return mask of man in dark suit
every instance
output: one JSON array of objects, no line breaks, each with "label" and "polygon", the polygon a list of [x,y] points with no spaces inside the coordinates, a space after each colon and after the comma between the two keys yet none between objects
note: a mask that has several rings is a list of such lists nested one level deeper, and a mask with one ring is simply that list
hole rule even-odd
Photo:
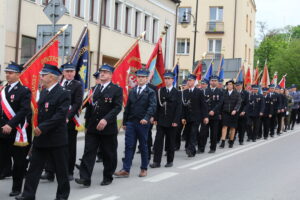
[{"label": "man in dark suit", "polygon": [[70,186],[68,178],[68,146],[67,124],[66,122],[70,104],[71,102],[70,93],[60,86],[59,82],[59,76],[61,75],[61,71],[54,65],[45,64],[44,67],[40,73],[41,77],[41,81],[44,88],[41,93],[38,103],[38,125],[34,130],[35,136],[33,142],[32,157],[31,157],[29,169],[27,173],[24,189],[22,196],[16,197],[17,200],[34,200],[40,177],[46,161],[50,159],[53,161],[55,172],[57,176],[58,186],[56,196],[56,200],[63,200],[68,198],[70,191]]},{"label": "man in dark suit", "polygon": [[274,112],[274,105],[271,98],[269,93],[268,92],[269,88],[265,87],[266,88],[262,88],[263,94],[263,96],[265,100],[265,105],[262,118],[262,122],[260,124],[260,129],[258,138],[262,138],[262,132],[263,134],[264,139],[267,139],[269,134],[270,126],[270,121]]},{"label": "man in dark suit", "polygon": [[256,142],[259,130],[260,119],[263,115],[265,105],[265,101],[264,97],[260,94],[258,92],[258,85],[252,85],[252,91],[249,97],[249,104],[247,112],[248,119],[247,124],[247,132],[249,133],[250,139],[254,142]]},{"label": "man in dark suit", "polygon": [[203,92],[198,88],[195,87],[195,84],[196,76],[192,74],[188,75],[188,80],[187,84],[188,88],[183,93],[183,114],[182,123],[187,125],[186,126],[187,130],[188,130],[186,139],[187,145],[186,152],[189,158],[190,157],[194,157],[196,153],[196,146],[198,130],[202,120],[204,124],[208,124],[209,121],[208,116],[208,110],[207,105],[205,101]]},{"label": "man in dark suit", "polygon": [[175,147],[176,133],[180,120],[182,107],[181,106],[181,93],[177,89],[173,87],[174,77],[174,73],[170,71],[166,71],[164,74],[164,79],[166,86],[158,90],[158,99],[156,115],[155,114],[154,122],[157,126],[157,131],[154,144],[154,157],[153,162],[149,167],[154,168],[160,167],[161,160],[163,152],[164,141],[166,141],[167,159],[167,163],[164,167],[172,167],[174,158]]},{"label": "man in dark suit", "polygon": [[244,144],[244,138],[246,130],[247,124],[247,114],[246,112],[248,108],[249,94],[246,90],[243,90],[243,81],[239,81],[235,84],[237,92],[240,94],[241,98],[241,104],[240,109],[239,109],[237,114],[238,116],[238,123],[237,130],[239,142],[240,146]]},{"label": "man in dark suit", "polygon": [[[82,84],[78,81],[74,79],[76,72],[76,68],[72,63],[67,63],[61,66],[62,71],[63,69],[63,75],[64,79],[61,82],[61,86],[70,92],[71,96],[71,103],[67,119],[68,127],[68,144],[69,156],[68,163],[69,181],[73,180],[74,169],[76,160],[77,142],[77,135],[78,131],[76,130],[76,126],[80,126],[78,119],[79,113],[78,113],[82,103],[83,95],[83,89]],[[41,180],[42,179],[54,180],[54,172],[53,163],[50,159],[46,166],[46,170],[45,174],[41,176]]]},{"label": "man in dark suit", "polygon": [[80,178],[75,180],[76,183],[86,186],[90,186],[92,173],[94,166],[98,149],[101,147],[103,158],[103,165],[104,165],[102,186],[111,184],[113,179],[112,176],[117,166],[117,148],[118,144],[117,137],[118,131],[117,120],[117,116],[120,112],[122,108],[123,93],[121,88],[111,82],[112,76],[114,69],[113,67],[105,64],[101,66],[99,75],[100,83],[94,90],[91,103],[87,103],[87,108],[86,121],[89,121],[87,125],[87,132],[85,138],[85,148],[80,167]]},{"label": "man in dark suit", "polygon": [[277,93],[279,100],[280,98],[279,103],[280,101],[279,108],[279,112],[277,114],[277,135],[281,135],[282,131],[283,123],[283,118],[285,114],[286,105],[285,104],[286,100],[284,95],[283,92],[283,88],[281,88],[278,84],[275,89],[276,94]]},{"label": "man in dark suit", "polygon": [[209,153],[215,153],[216,149],[217,142],[218,126],[220,120],[219,119],[221,108],[223,101],[223,93],[218,87],[217,89],[218,81],[219,77],[214,75],[210,77],[210,86],[206,89],[204,91],[205,100],[207,105],[208,105],[209,123],[206,125],[202,123],[201,125],[200,134],[200,138],[198,142],[198,147],[199,145],[198,152],[200,153],[204,153],[207,140],[208,136],[210,136],[210,149]]},{"label": "man in dark suit", "polygon": [[277,115],[281,113],[281,103],[282,105],[281,99],[277,93],[275,91],[275,86],[274,84],[270,84],[269,87],[269,92],[271,100],[273,103],[274,110],[274,114],[272,116],[270,124],[270,136],[273,137],[274,137],[275,127],[276,127]]},{"label": "man in dark suit", "polygon": [[[20,84],[19,80],[19,76],[23,68],[19,65],[15,63],[10,63],[4,71],[6,75],[7,85],[1,90],[0,119],[1,132],[0,133],[0,169],[5,169],[6,165],[9,164],[11,159],[13,159],[12,172],[13,181],[12,190],[9,196],[16,196],[20,194],[22,189],[23,180],[25,173],[27,165],[26,157],[29,149],[29,144],[31,141],[31,133],[24,132],[23,128],[28,123],[25,121],[31,121],[25,117],[31,113],[30,102],[31,94],[29,89]],[[19,140],[21,135],[24,137],[23,141]],[[4,178],[6,174],[3,174],[3,178]]]},{"label": "man in dark suit", "polygon": [[128,177],[130,172],[130,168],[131,168],[137,141],[139,141],[142,162],[139,177],[143,177],[147,176],[148,161],[148,150],[147,145],[148,133],[150,126],[150,118],[155,115],[157,103],[156,98],[155,92],[147,85],[149,73],[149,70],[142,68],[136,72],[138,86],[137,86],[130,91],[124,113],[123,120],[123,125],[125,130],[125,157],[123,160],[123,168],[119,171],[115,173],[115,176],[120,177]]}]

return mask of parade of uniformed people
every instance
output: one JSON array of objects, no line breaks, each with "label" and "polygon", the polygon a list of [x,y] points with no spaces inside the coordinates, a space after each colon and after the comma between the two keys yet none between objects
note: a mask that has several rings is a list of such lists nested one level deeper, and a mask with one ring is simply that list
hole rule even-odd
[{"label": "parade of uniformed people", "polygon": [[163,200],[300,200],[300,169],[300,27],[299,22],[300,16],[298,0],[274,1],[264,0],[59,0],[0,0],[0,200]]}]

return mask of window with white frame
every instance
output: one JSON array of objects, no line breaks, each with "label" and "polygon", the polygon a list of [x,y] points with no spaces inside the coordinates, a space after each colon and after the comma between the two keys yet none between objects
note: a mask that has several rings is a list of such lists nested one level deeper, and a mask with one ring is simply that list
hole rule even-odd
[{"label": "window with white frame", "polygon": [[102,20],[101,24],[105,26],[108,26],[109,24],[109,0],[104,0],[100,1],[102,2],[101,15],[102,13]]},{"label": "window with white frame", "polygon": [[144,19],[144,31],[146,32],[144,38],[144,40],[149,41],[150,41],[150,16],[145,14]]},{"label": "window with white frame", "polygon": [[132,32],[132,8],[128,6],[126,6],[125,9],[125,33],[130,35]]},{"label": "window with white frame", "polygon": [[178,23],[190,23],[191,21],[191,17],[190,12],[191,14],[191,8],[187,7],[181,7],[183,8],[179,8],[178,13]]},{"label": "window with white frame", "polygon": [[152,42],[155,43],[157,42],[158,38],[159,23],[158,19],[155,19],[154,17],[153,22],[153,27],[152,31],[153,29],[152,36]]},{"label": "window with white frame", "polygon": [[190,39],[188,38],[179,38],[181,39],[177,39],[177,46],[176,53],[179,54],[189,54],[190,50]]},{"label": "window with white frame", "polygon": [[210,53],[219,54],[221,53],[222,45],[222,40],[220,39],[209,39],[208,42],[208,52]]},{"label": "window with white frame", "polygon": [[136,11],[135,14],[135,36],[138,37],[141,33],[141,19],[142,13],[140,11]]},{"label": "window with white frame", "polygon": [[223,21],[223,7],[210,7],[210,21]]},{"label": "window with white frame", "polygon": [[98,22],[98,16],[99,4],[99,0],[90,0],[89,5],[89,20],[93,22]]},{"label": "window with white frame", "polygon": [[121,12],[122,14],[121,9],[121,2],[116,1],[115,3],[114,22],[114,30],[121,31],[121,17],[122,19]]},{"label": "window with white frame", "polygon": [[75,3],[75,16],[82,18],[84,18],[84,12],[85,0],[76,0],[74,1]]}]

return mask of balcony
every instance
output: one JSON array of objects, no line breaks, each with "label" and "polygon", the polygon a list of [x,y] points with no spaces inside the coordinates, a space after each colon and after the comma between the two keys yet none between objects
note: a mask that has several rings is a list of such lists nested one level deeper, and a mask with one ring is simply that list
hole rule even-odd
[{"label": "balcony", "polygon": [[224,22],[207,22],[206,34],[224,34]]}]

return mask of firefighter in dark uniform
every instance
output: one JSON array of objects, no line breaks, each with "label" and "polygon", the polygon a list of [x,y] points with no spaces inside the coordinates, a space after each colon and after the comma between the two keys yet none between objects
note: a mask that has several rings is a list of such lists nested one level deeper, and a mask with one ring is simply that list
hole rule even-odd
[{"label": "firefighter in dark uniform", "polygon": [[70,191],[70,186],[68,178],[68,149],[67,116],[71,100],[70,93],[59,85],[59,77],[61,73],[57,66],[46,64],[40,73],[41,77],[40,79],[44,88],[41,92],[38,104],[39,109],[38,114],[38,125],[33,131],[35,135],[33,142],[33,146],[29,169],[26,175],[24,190],[21,196],[15,198],[18,200],[28,200],[35,199],[35,196],[41,174],[46,161],[50,159],[52,160],[57,178],[58,186],[56,196],[56,200],[68,199]]},{"label": "firefighter in dark uniform", "polygon": [[247,118],[248,116],[247,125],[247,133],[248,131],[250,138],[248,138],[254,142],[256,142],[259,130],[260,118],[263,116],[265,104],[265,100],[263,96],[257,92],[259,88],[258,85],[252,85],[252,90],[250,95],[249,96],[249,104],[247,112]]},{"label": "firefighter in dark uniform", "polygon": [[183,116],[182,123],[187,125],[186,126],[187,130],[186,144],[187,144],[186,148],[186,152],[189,158],[190,157],[194,157],[196,153],[196,146],[198,131],[200,125],[203,120],[203,124],[208,124],[209,121],[208,116],[208,111],[207,104],[206,104],[203,92],[198,88],[195,87],[195,84],[196,76],[192,74],[188,75],[188,80],[187,84],[188,88],[183,93]]},{"label": "firefighter in dark uniform", "polygon": [[104,167],[103,174],[103,179],[101,183],[102,186],[111,184],[113,179],[113,174],[117,166],[117,148],[118,144],[117,137],[118,131],[117,120],[117,116],[120,112],[122,108],[122,103],[123,97],[122,88],[112,83],[111,80],[114,69],[112,66],[106,65],[102,65],[100,69],[100,83],[95,90],[93,96],[92,103],[87,105],[87,109],[86,120],[89,121],[85,138],[85,146],[84,153],[80,167],[80,178],[75,180],[76,183],[86,186],[90,186],[92,173],[96,159],[97,151],[100,145],[103,155],[103,163]]},{"label": "firefighter in dark uniform", "polygon": [[263,136],[265,140],[268,138],[270,130],[270,125],[272,116],[274,113],[274,105],[271,98],[269,92],[268,94],[269,88],[265,87],[266,88],[262,88],[263,94],[263,96],[265,100],[265,105],[263,113],[262,120],[260,126],[260,130],[258,138],[261,138],[263,134]]},{"label": "firefighter in dark uniform", "polygon": [[[222,120],[222,114],[220,114],[219,117],[220,120],[218,126],[218,130],[217,141],[219,144],[220,139],[221,141],[222,133],[222,129],[223,125]],[[224,93],[227,91],[224,89],[224,85],[223,84],[224,80],[220,78],[219,77],[218,88]]]},{"label": "firefighter in dark uniform", "polygon": [[203,122],[201,125],[200,134],[200,140],[198,140],[198,144],[199,148],[198,149],[199,153],[204,153],[207,140],[208,136],[210,136],[210,149],[209,153],[215,153],[217,144],[217,137],[218,131],[219,117],[223,100],[223,93],[221,89],[217,88],[218,82],[218,76],[211,76],[210,79],[210,86],[206,89],[203,91],[208,108],[209,120],[209,122],[206,126]]},{"label": "firefighter in dark uniform", "polygon": [[[185,129],[182,123],[180,122],[178,125],[178,127],[176,133],[175,150],[175,151],[179,150],[181,145],[181,141],[184,140],[185,135],[184,132]],[[187,80],[183,80],[182,83],[180,90],[181,89],[180,93],[182,94],[180,95],[182,99],[182,96],[183,90],[187,89],[186,88]],[[181,118],[182,116],[182,111],[181,113]],[[181,102],[180,103],[181,105]]]},{"label": "firefighter in dark uniform", "polygon": [[181,113],[182,109],[181,104],[181,93],[177,89],[173,87],[174,77],[174,73],[170,71],[166,71],[164,74],[164,81],[167,87],[160,88],[158,91],[156,116],[155,114],[154,122],[157,126],[157,131],[154,144],[154,155],[153,162],[149,167],[154,168],[160,167],[161,160],[163,151],[164,141],[166,141],[167,146],[166,150],[167,154],[167,163],[164,167],[172,167],[174,158],[176,134],[177,129],[181,119]]},{"label": "firefighter in dark uniform", "polygon": [[246,90],[243,90],[243,83],[242,81],[240,82],[236,82],[236,89],[239,94],[240,94],[241,98],[241,106],[237,114],[238,114],[238,125],[237,130],[239,142],[240,146],[244,144],[244,138],[246,130],[247,124],[247,114],[246,112],[248,108],[249,94]]},{"label": "firefighter in dark uniform", "polygon": [[[11,63],[6,67],[5,72],[6,76],[7,84],[1,91],[1,102],[0,107],[1,111],[0,122],[1,127],[0,136],[0,169],[5,169],[6,166],[10,164],[10,160],[13,159],[12,171],[12,175],[13,181],[12,190],[9,196],[16,196],[20,194],[27,165],[26,157],[29,149],[29,144],[31,140],[31,134],[24,131],[23,127],[27,126],[26,120],[30,121],[32,119],[26,119],[26,116],[31,113],[31,109],[30,104],[31,94],[28,88],[24,87],[19,81],[19,76],[23,68],[22,66],[15,63]],[[22,134],[24,140],[18,140]]]},{"label": "firefighter in dark uniform", "polygon": [[128,98],[124,113],[123,120],[123,127],[126,131],[125,132],[125,157],[123,160],[123,165],[122,169],[114,174],[115,176],[120,177],[127,177],[129,176],[137,141],[139,141],[140,148],[141,154],[141,163],[139,177],[143,177],[147,176],[147,172],[149,160],[148,149],[147,144],[148,136],[150,125],[150,119],[156,114],[157,103],[155,91],[150,88],[147,83],[148,82],[149,70],[143,68],[136,71],[137,81],[138,85],[129,92]]},{"label": "firefighter in dark uniform", "polygon": [[279,112],[277,114],[277,135],[281,135],[281,133],[283,125],[283,119],[285,112],[285,97],[282,91],[282,89],[278,84],[275,89],[275,91],[277,94],[280,100],[278,101],[280,102],[279,107]]},{"label": "firefighter in dark uniform", "polygon": [[270,136],[273,137],[274,137],[275,128],[277,123],[276,124],[277,119],[277,115],[281,112],[281,107],[280,109],[281,103],[281,99],[277,93],[275,91],[275,86],[274,84],[270,84],[269,87],[269,93],[271,100],[273,103],[274,110],[274,114],[272,116],[270,124]]}]

